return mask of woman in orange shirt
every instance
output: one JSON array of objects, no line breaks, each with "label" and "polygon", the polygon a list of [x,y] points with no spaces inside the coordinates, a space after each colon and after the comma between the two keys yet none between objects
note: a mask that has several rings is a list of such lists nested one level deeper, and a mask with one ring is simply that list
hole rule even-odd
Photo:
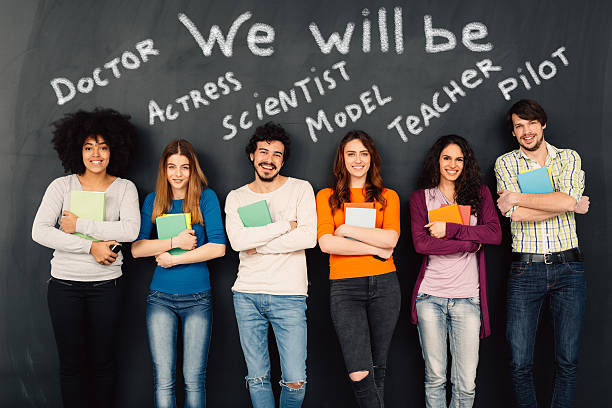
[{"label": "woman in orange shirt", "polygon": [[[363,131],[350,131],[340,142],[334,159],[332,188],[323,189],[317,194],[318,240],[321,251],[330,254],[330,305],[332,320],[341,346],[346,366],[359,408],[378,408],[384,406],[384,382],[387,354],[400,311],[401,295],[392,253],[400,235],[400,205],[399,198],[395,191],[384,188],[380,172],[380,158],[373,139]],[[361,203],[359,207],[368,206],[375,210],[375,221],[372,227],[345,224],[345,207],[350,203]],[[362,222],[369,217],[358,217]]]}]

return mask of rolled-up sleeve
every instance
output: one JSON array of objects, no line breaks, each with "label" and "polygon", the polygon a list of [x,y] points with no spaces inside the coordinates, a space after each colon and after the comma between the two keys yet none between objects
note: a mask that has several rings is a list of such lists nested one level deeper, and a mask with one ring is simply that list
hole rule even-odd
[{"label": "rolled-up sleeve", "polygon": [[565,157],[562,158],[563,165],[559,177],[559,191],[565,193],[572,197],[577,201],[579,201],[585,189],[585,174],[581,167],[581,159],[578,153],[573,150],[567,149],[564,153]]},{"label": "rolled-up sleeve", "polygon": [[[520,192],[520,188],[518,184],[516,170],[516,166],[509,162],[511,158],[508,154],[498,158],[495,163],[495,172],[497,183],[497,191],[506,190],[513,192]],[[504,214],[505,217],[511,217],[511,216],[518,206],[514,206]]]}]

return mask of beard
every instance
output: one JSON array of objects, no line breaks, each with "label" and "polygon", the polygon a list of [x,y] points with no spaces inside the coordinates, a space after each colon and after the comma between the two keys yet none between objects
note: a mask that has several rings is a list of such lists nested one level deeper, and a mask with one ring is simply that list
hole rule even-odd
[{"label": "beard", "polygon": [[[274,181],[277,176],[279,175],[279,171],[276,167],[276,166],[270,163],[266,163],[262,162],[255,165],[254,166],[257,177],[263,182],[270,182]],[[273,167],[272,171],[277,170],[276,172],[272,173],[271,175],[267,177],[260,172],[260,165],[262,164],[266,164]]]},{"label": "beard", "polygon": [[534,151],[538,150],[542,144],[544,140],[543,135],[541,135],[537,140],[536,138],[536,143],[532,146],[534,147],[529,147],[523,144],[520,144],[522,148],[523,148],[527,151],[533,152]]}]

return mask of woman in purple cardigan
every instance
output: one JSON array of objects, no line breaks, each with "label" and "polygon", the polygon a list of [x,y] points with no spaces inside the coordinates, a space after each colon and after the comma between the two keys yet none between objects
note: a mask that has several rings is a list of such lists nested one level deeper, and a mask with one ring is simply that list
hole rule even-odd
[{"label": "woman in purple cardigan", "polygon": [[[499,244],[501,240],[501,231],[496,209],[489,190],[485,185],[481,185],[479,168],[471,148],[464,138],[455,135],[441,136],[431,148],[425,160],[419,183],[420,190],[415,191],[410,198],[411,229],[415,251],[425,256],[413,291],[411,307],[412,322],[417,324],[425,366],[425,387],[426,407],[431,408],[447,407],[446,396],[447,336],[452,356],[451,381],[453,386],[450,407],[472,407],[475,395],[475,380],[478,361],[479,339],[490,335],[487,299],[486,266],[483,244]],[[453,203],[463,207],[466,225],[437,221],[430,223],[427,212]]]}]

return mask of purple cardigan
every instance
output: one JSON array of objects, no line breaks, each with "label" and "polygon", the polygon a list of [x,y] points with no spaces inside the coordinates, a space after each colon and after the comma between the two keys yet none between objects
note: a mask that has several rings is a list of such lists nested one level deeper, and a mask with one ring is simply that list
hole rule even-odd
[{"label": "purple cardigan", "polygon": [[[446,240],[431,237],[428,232],[423,226],[429,222],[425,198],[425,193],[423,189],[415,191],[410,198],[411,229],[413,242],[416,252],[424,256],[411,299],[411,320],[413,324],[417,323],[416,301],[417,293],[423,279],[428,260],[428,255],[442,255],[460,252],[475,252],[480,244],[501,244],[501,229],[496,209],[490,192],[487,186],[481,185],[480,192],[482,199],[481,210],[477,218],[477,225],[473,226],[450,223],[446,223]],[[491,332],[488,310],[487,295],[486,266],[484,247],[478,254],[479,285],[480,295],[481,325],[480,338],[488,337]]]}]

